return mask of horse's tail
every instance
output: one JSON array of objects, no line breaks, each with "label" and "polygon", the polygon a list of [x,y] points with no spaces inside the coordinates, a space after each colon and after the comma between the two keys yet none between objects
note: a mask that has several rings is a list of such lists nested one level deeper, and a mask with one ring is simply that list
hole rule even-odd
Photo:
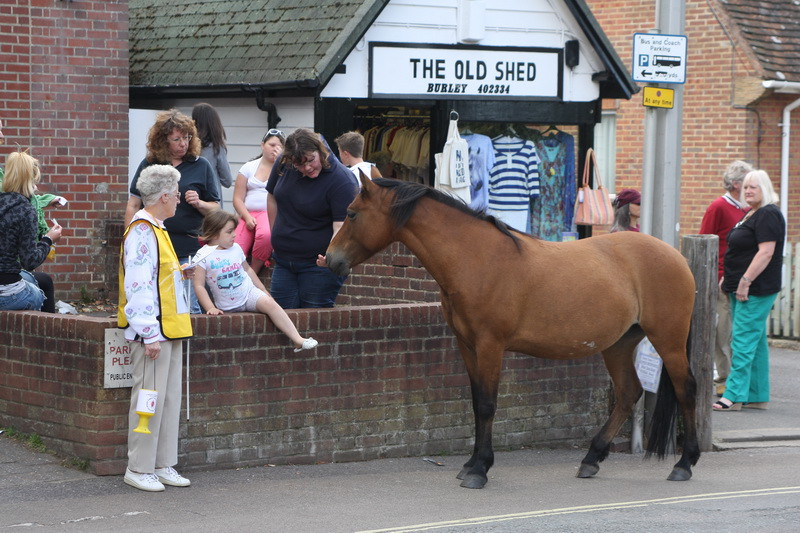
[{"label": "horse's tail", "polygon": [[[645,458],[649,458],[654,452],[659,459],[663,459],[674,438],[678,406],[677,398],[673,383],[667,371],[664,367],[661,373],[655,407],[652,417]],[[691,326],[686,345],[686,356],[688,361],[691,347]]]}]

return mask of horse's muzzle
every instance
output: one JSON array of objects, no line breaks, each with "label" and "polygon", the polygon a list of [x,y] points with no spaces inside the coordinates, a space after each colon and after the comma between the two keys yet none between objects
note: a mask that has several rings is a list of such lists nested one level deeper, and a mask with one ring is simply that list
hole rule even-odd
[{"label": "horse's muzzle", "polygon": [[326,253],[326,261],[329,269],[334,272],[337,276],[341,276],[343,277],[349,275],[350,271],[350,267],[347,260],[339,254],[332,252]]}]

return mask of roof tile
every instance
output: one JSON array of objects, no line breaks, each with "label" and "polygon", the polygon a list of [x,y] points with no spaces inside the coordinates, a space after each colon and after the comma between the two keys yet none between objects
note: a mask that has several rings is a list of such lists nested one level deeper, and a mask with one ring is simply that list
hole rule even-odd
[{"label": "roof tile", "polygon": [[[184,0],[181,4],[181,16],[175,16],[174,0],[130,0],[130,68],[131,84],[137,86],[154,86],[278,82],[312,79],[324,82],[319,76],[330,76],[336,66],[329,58],[345,55],[388,0],[295,0],[289,4],[282,0]],[[195,50],[191,55],[178,52],[185,49]]]},{"label": "roof tile", "polygon": [[757,60],[771,79],[800,82],[800,2],[796,0],[719,0],[730,18],[737,26],[740,33],[750,47]]}]

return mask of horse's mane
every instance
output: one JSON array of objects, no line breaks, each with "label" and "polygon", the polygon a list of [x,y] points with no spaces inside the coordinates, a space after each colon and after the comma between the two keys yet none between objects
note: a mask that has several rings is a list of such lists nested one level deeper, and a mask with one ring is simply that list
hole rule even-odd
[{"label": "horse's mane", "polygon": [[519,238],[512,232],[516,231],[509,227],[503,222],[490,215],[486,215],[473,210],[462,200],[433,188],[417,183],[385,178],[375,178],[372,183],[384,188],[393,189],[395,194],[390,209],[390,217],[395,227],[400,228],[406,223],[412,214],[420,198],[426,197],[453,208],[474,218],[490,222],[501,232],[511,238],[519,250],[520,246]]}]

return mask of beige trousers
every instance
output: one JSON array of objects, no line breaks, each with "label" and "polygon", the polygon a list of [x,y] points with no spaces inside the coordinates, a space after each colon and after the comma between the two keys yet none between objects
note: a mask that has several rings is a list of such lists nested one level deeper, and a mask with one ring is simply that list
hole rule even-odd
[{"label": "beige trousers", "polygon": [[714,362],[717,372],[717,377],[714,381],[715,384],[725,384],[730,371],[731,363],[731,319],[729,294],[719,289],[716,309],[717,313],[717,317],[714,352]]},{"label": "beige trousers", "polygon": [[[132,388],[129,415],[128,444],[128,468],[134,472],[145,473],[153,473],[155,468],[174,466],[178,460],[178,441],[181,398],[182,350],[182,340],[161,342],[161,353],[157,359],[152,360],[144,355],[144,345],[140,342],[132,343],[133,377],[134,384]],[[150,434],[137,433],[132,430],[138,426],[139,416],[136,412],[138,393],[141,388],[154,390],[158,392],[156,411],[149,421]]]}]

